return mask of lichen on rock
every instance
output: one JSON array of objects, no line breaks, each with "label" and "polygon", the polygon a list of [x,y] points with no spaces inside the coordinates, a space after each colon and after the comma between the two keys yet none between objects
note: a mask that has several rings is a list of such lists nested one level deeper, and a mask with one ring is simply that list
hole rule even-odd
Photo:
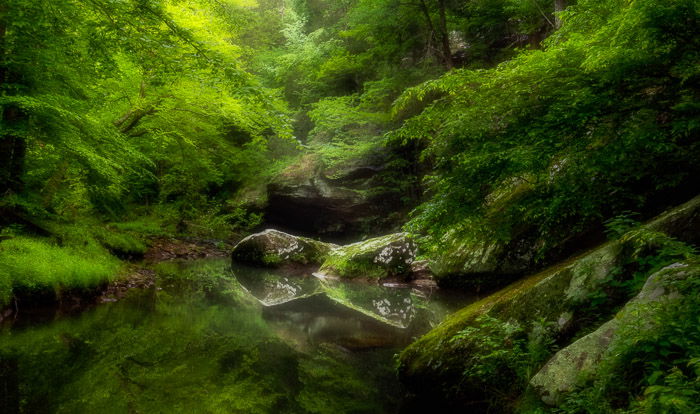
[{"label": "lichen on rock", "polygon": [[417,249],[415,244],[406,233],[397,233],[339,247],[330,252],[318,272],[319,276],[335,278],[364,279],[383,279],[389,277],[410,277],[412,264],[415,260]]},{"label": "lichen on rock", "polygon": [[294,236],[271,228],[262,232],[251,235],[240,241],[234,248],[232,252],[232,259],[240,263],[276,267],[287,264],[316,265],[320,264],[329,252],[338,246],[304,237]]},{"label": "lichen on rock", "polygon": [[557,405],[565,394],[572,391],[586,380],[594,376],[603,360],[609,358],[616,358],[615,354],[610,352],[614,347],[620,331],[624,326],[634,326],[638,335],[643,331],[653,331],[655,327],[655,315],[662,309],[661,305],[680,299],[679,293],[668,289],[663,285],[666,280],[700,276],[700,267],[679,263],[667,267],[649,277],[643,288],[635,298],[626,304],[616,316],[602,325],[597,329],[556,353],[538,373],[530,380],[530,384],[536,391],[544,402],[550,405]]}]

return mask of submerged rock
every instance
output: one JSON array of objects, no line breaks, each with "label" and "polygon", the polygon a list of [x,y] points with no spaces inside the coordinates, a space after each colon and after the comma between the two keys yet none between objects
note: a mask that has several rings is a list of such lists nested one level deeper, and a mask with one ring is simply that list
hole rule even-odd
[{"label": "submerged rock", "polygon": [[320,264],[329,252],[333,250],[336,246],[332,244],[318,241],[309,238],[294,236],[277,230],[269,229],[262,232],[251,235],[243,239],[233,248],[232,255],[233,260],[240,263],[276,267],[287,264],[316,265]]},{"label": "submerged rock", "polygon": [[639,294],[625,306],[617,315],[594,331],[556,353],[538,373],[529,382],[546,404],[557,405],[564,394],[572,391],[594,375],[602,360],[608,358],[616,358],[610,352],[621,329],[626,326],[635,326],[635,335],[641,335],[641,330],[653,331],[656,326],[656,316],[663,307],[650,305],[651,303],[666,304],[681,298],[678,292],[668,290],[664,285],[665,280],[676,280],[700,276],[700,267],[679,263],[668,267],[650,276]]},{"label": "submerged rock", "polygon": [[389,277],[397,277],[410,278],[411,272],[411,266],[415,259],[417,248],[415,244],[406,233],[397,233],[360,242],[340,247],[331,251],[322,265],[317,274],[323,277],[356,279],[383,279]]}]

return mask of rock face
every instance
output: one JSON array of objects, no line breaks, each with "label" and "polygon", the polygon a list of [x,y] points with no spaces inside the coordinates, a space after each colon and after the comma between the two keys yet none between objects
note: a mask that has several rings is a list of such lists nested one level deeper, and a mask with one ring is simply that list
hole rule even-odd
[{"label": "rock face", "polygon": [[[470,288],[475,286],[486,287],[501,287],[511,281],[513,276],[520,275],[532,268],[539,244],[533,235],[532,229],[519,229],[510,234],[510,242],[486,235],[473,235],[473,229],[456,225],[442,236],[440,251],[433,255],[430,265],[440,285]],[[532,177],[513,177],[502,182],[486,198],[487,215],[495,216],[501,214],[506,208],[533,190]]]},{"label": "rock face", "polygon": [[233,248],[232,259],[237,262],[248,264],[275,267],[287,264],[316,265],[320,264],[329,252],[338,246],[308,238],[294,236],[277,230],[270,229],[251,235],[243,239]]},{"label": "rock face", "polygon": [[[382,171],[381,160],[359,160],[355,163],[336,170],[326,170],[314,156],[306,156],[274,178],[268,186],[268,204],[266,210],[266,218],[270,223],[285,227],[301,233],[320,235],[328,237],[353,237],[371,231],[376,232],[391,227],[395,220],[390,219],[391,213],[397,210],[397,206],[377,189],[383,188],[378,174]],[[378,164],[365,164],[372,161]]]},{"label": "rock face", "polygon": [[452,286],[470,288],[476,286],[502,286],[515,276],[523,273],[531,266],[536,252],[536,243],[525,238],[508,243],[497,240],[487,240],[475,241],[468,239],[463,239],[455,234],[446,234],[443,238],[444,250],[435,256],[430,264],[441,286]]},{"label": "rock face", "polygon": [[[595,308],[596,314],[615,316],[611,313],[628,299],[619,289],[620,283],[629,280],[636,271],[634,267],[625,269],[634,260],[653,256],[668,243],[678,243],[657,230],[666,230],[674,237],[676,232],[693,233],[679,224],[686,220],[694,226],[692,219],[700,209],[699,197],[653,220],[650,224],[629,233],[617,241],[610,242],[561,264],[523,279],[453,314],[437,327],[405,349],[400,356],[399,377],[415,397],[414,405],[441,409],[447,411],[468,405],[476,410],[491,408],[486,405],[477,408],[479,402],[505,400],[504,389],[512,388],[509,397],[516,398],[522,390],[514,381],[524,364],[529,363],[528,349],[525,345],[538,338],[556,340],[557,345],[563,347],[582,329],[595,328],[585,325],[591,320],[590,309]],[[586,348],[594,344],[604,349],[614,335],[615,321],[583,339],[576,347]],[[594,366],[597,357],[591,353],[590,360],[583,358],[581,367]],[[646,298],[654,289],[651,280],[639,297]],[[569,360],[561,353],[562,366]],[[556,395],[558,389],[548,389],[550,395]],[[443,406],[435,407],[436,400]],[[538,386],[544,387],[544,382],[538,382]],[[575,347],[566,352],[575,352]],[[551,384],[559,380],[551,379]]]},{"label": "rock face", "polygon": [[668,291],[663,284],[667,280],[676,280],[700,276],[700,266],[689,267],[687,264],[677,263],[658,272],[650,277],[638,295],[632,300],[612,319],[593,332],[576,341],[560,351],[531,379],[530,383],[546,404],[555,405],[561,400],[562,395],[573,390],[587,379],[595,376],[597,368],[603,359],[616,357],[610,351],[623,326],[635,326],[637,336],[640,330],[654,331],[656,315],[662,307],[649,305],[653,303],[664,305],[682,298],[677,292]]},{"label": "rock face", "polygon": [[406,233],[397,233],[343,246],[333,250],[329,253],[318,272],[320,276],[333,278],[364,279],[383,279],[389,277],[398,277],[409,278],[411,274],[411,266],[415,259],[417,247]]},{"label": "rock face", "polygon": [[[555,247],[549,257],[539,258],[539,264],[536,260],[538,248],[544,243],[530,227],[514,230],[508,242],[487,236],[475,236],[468,231],[455,226],[452,230],[443,234],[441,242],[441,251],[432,256],[431,267],[439,284],[448,287],[502,287],[515,278],[523,275],[529,271],[541,269],[541,263],[550,264],[582,243],[591,245],[587,238],[591,237],[596,238],[594,233],[574,235],[568,240]],[[700,228],[700,195],[679,207],[669,210],[647,224],[649,229],[670,234],[681,241],[694,244],[700,244],[700,233],[696,229]],[[498,215],[502,208],[530,191],[531,187],[526,181],[509,180],[501,184],[497,191],[487,197],[487,215]]]}]

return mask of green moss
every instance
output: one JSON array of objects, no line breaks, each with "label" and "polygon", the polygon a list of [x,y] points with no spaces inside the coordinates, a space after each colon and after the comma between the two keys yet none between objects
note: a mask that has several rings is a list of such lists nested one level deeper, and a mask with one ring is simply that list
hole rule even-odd
[{"label": "green moss", "polygon": [[388,273],[387,269],[381,267],[372,262],[371,258],[359,258],[348,255],[335,253],[331,253],[324,262],[320,270],[321,273],[328,272],[335,276],[346,278],[356,278],[379,279],[386,277]]},{"label": "green moss", "polygon": [[262,257],[261,261],[264,265],[271,266],[276,266],[282,263],[283,261],[281,257],[279,255],[271,253],[265,253]]},{"label": "green moss", "polygon": [[405,233],[398,233],[371,239],[336,248],[330,252],[318,272],[323,274],[336,277],[351,278],[380,279],[389,276],[402,276],[409,270],[410,264],[415,257],[415,246]]}]

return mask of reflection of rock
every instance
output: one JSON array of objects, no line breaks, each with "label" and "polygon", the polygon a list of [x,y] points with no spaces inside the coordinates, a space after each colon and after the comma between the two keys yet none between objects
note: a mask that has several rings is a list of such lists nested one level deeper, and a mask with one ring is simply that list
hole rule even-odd
[{"label": "reflection of rock", "polygon": [[317,279],[309,275],[290,276],[276,273],[272,270],[239,266],[234,266],[233,271],[241,285],[247,289],[256,299],[265,306],[273,306],[320,293],[320,283]]},{"label": "reflection of rock", "polygon": [[404,287],[400,288],[387,287],[375,284],[357,283],[350,283],[338,280],[318,279],[307,274],[291,275],[287,272],[278,270],[239,266],[234,266],[233,271],[240,284],[264,306],[273,306],[317,295],[323,295],[330,299],[334,304],[373,319],[383,324],[399,328],[406,328],[410,326],[417,315],[419,309],[424,309],[427,299],[413,293],[412,289]]},{"label": "reflection of rock", "polygon": [[336,303],[323,294],[289,302],[278,306],[264,308],[264,316],[270,326],[283,338],[302,350],[325,343],[331,343],[339,345],[346,349],[355,350],[404,345],[408,343],[412,337],[412,332],[385,324],[364,314]]},{"label": "reflection of rock", "polygon": [[395,288],[357,283],[350,283],[334,280],[323,280],[322,287],[325,294],[332,300],[337,303],[361,313],[386,324],[400,328],[408,328],[417,316],[418,310],[425,307],[425,300],[413,294],[411,289],[405,288]]},{"label": "reflection of rock", "polygon": [[430,304],[429,297],[418,291],[409,287],[393,288],[375,284],[353,283],[341,280],[318,279],[307,274],[291,275],[286,270],[235,266],[231,269],[241,285],[264,306],[263,311],[280,337],[302,349],[322,343],[334,343],[348,349],[359,349],[400,345],[405,345],[414,337],[432,327],[446,312],[440,306],[436,308]]},{"label": "reflection of rock", "polygon": [[234,248],[232,252],[233,260],[242,263],[275,267],[287,264],[297,264],[308,265],[319,264],[323,259],[335,246],[330,244],[303,237],[299,237],[271,229],[251,235],[240,241]]},{"label": "reflection of rock", "polygon": [[360,242],[340,247],[331,251],[319,270],[318,274],[328,277],[357,278],[366,279],[381,279],[392,276],[410,278],[411,274],[411,265],[415,259],[417,249],[415,243],[404,233],[397,233]]}]

